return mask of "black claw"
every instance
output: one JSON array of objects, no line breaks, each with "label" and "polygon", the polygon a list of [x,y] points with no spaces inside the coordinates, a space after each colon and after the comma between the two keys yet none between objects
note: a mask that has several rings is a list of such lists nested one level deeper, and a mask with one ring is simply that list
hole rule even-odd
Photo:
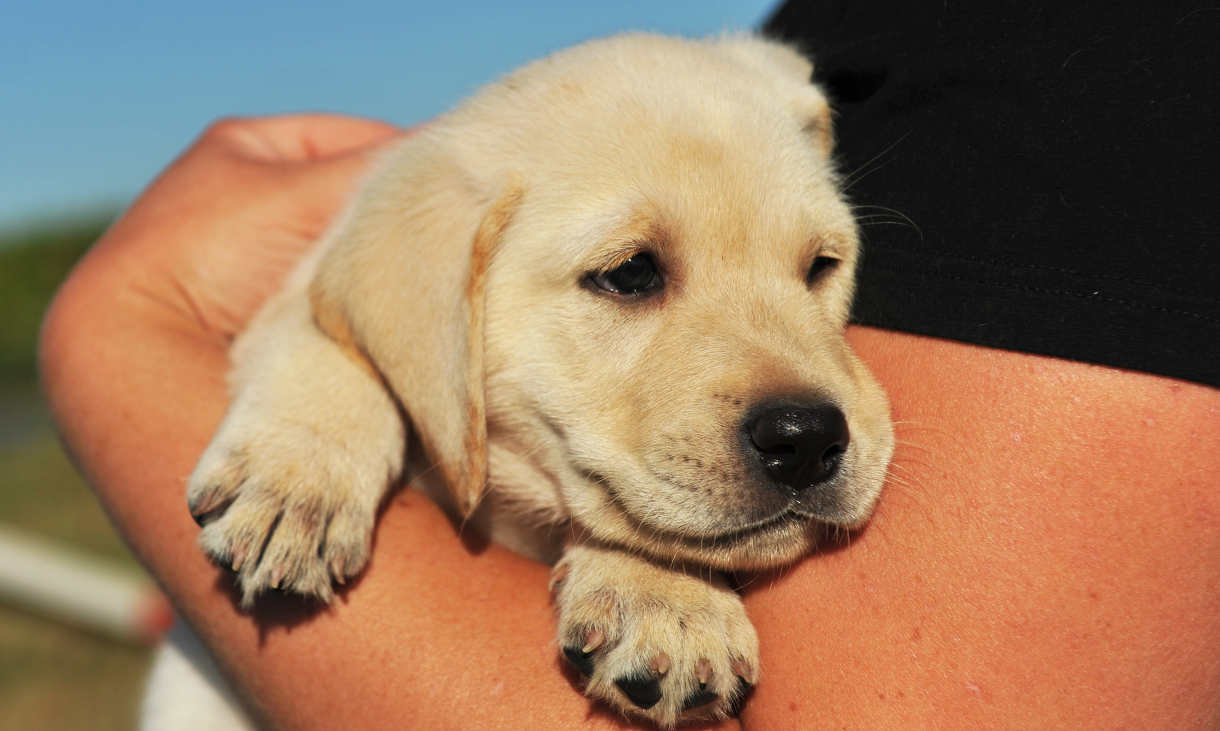
[{"label": "black claw", "polygon": [[195,508],[199,503],[188,503],[188,510],[193,520],[198,526],[203,527],[217,519],[226,512],[232,501],[226,500],[206,511],[199,511]]},{"label": "black claw", "polygon": [[579,646],[573,646],[571,647],[564,647],[562,651],[567,660],[583,675],[587,677],[592,675],[594,670],[594,664],[592,658],[592,653],[584,653]]},{"label": "black claw", "polygon": [[662,693],[658,679],[650,676],[638,676],[636,677],[624,677],[615,680],[615,685],[637,706],[642,709],[649,709],[662,698]]},{"label": "black claw", "polygon": [[698,690],[693,693],[684,700],[682,710],[684,711],[705,705],[719,699],[719,695],[713,692],[706,690]]},{"label": "black claw", "polygon": [[739,715],[741,709],[751,693],[753,689],[753,685],[738,677],[738,690],[733,696],[731,700],[729,711],[730,716],[735,717]]},{"label": "black claw", "polygon": [[224,506],[220,506],[211,510],[204,512],[197,512],[192,509],[190,514],[194,522],[200,527],[204,527],[218,517],[223,511]]}]

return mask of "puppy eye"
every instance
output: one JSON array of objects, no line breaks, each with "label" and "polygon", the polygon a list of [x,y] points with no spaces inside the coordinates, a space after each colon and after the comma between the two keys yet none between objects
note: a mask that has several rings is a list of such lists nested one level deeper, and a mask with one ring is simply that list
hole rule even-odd
[{"label": "puppy eye", "polygon": [[629,296],[647,294],[660,289],[662,283],[660,274],[653,257],[645,252],[633,256],[614,269],[605,272],[589,275],[589,281],[600,289],[615,294]]},{"label": "puppy eye", "polygon": [[814,260],[806,276],[806,282],[808,286],[812,286],[818,283],[831,273],[840,264],[840,260],[826,256],[817,256]]}]

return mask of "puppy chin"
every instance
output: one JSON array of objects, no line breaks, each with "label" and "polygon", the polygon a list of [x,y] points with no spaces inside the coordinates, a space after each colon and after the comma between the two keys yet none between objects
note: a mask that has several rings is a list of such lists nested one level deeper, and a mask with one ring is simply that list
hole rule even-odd
[{"label": "puppy chin", "polygon": [[843,546],[868,524],[876,498],[863,505],[857,506],[854,510],[822,518],[797,515],[772,527],[739,536],[730,541],[693,543],[689,541],[659,549],[660,556],[673,555],[720,570],[760,570],[781,568],[796,562],[817,550]]},{"label": "puppy chin", "polygon": [[671,562],[676,560],[720,570],[762,569],[783,566],[799,559],[820,543],[826,532],[825,525],[814,519],[788,512],[758,527],[726,533],[715,537],[686,535],[664,531],[616,530],[612,526],[627,518],[621,515],[615,521],[601,520],[589,526],[589,532],[599,540],[649,555],[659,561]]},{"label": "puppy chin", "polygon": [[718,531],[714,525],[706,525],[695,531],[659,524],[656,520],[637,515],[619,498],[614,481],[590,470],[573,470],[576,483],[566,493],[568,510],[579,531],[600,542],[647,554],[659,561],[679,561],[720,570],[744,570],[776,568],[795,562],[819,547],[841,544],[868,522],[882,490],[882,477],[869,471],[860,475],[858,454],[854,454],[843,473],[827,484],[803,497],[774,505],[768,512],[748,524],[726,524]]},{"label": "puppy chin", "polygon": [[827,525],[817,520],[794,514],[789,514],[776,524],[716,541],[684,542],[679,546],[670,547],[664,550],[681,555],[687,560],[700,563],[721,570],[752,570],[776,568],[790,564],[802,558],[821,543],[828,534]]},{"label": "puppy chin", "polygon": [[868,524],[882,493],[882,479],[870,476],[862,480],[852,475],[849,470],[825,489],[805,500],[799,500],[784,514],[753,529],[729,533],[715,539],[689,539],[682,542],[696,554],[691,558],[721,569],[751,569],[774,568],[797,561],[813,550],[831,545],[841,545]]}]

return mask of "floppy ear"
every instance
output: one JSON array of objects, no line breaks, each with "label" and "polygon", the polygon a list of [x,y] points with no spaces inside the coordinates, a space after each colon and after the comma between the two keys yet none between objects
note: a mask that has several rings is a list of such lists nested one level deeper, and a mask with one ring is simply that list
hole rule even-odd
[{"label": "floppy ear", "polygon": [[364,188],[322,258],[309,290],[314,317],[319,327],[383,380],[401,403],[429,457],[441,473],[464,516],[477,506],[486,484],[487,470],[483,354],[484,286],[491,254],[510,222],[522,196],[521,187],[512,181],[491,192],[463,169],[443,143],[426,131],[402,143]]},{"label": "floppy ear", "polygon": [[786,99],[817,149],[828,157],[832,151],[834,142],[830,105],[826,97],[812,79],[814,66],[810,60],[793,48],[780,42],[753,35],[729,35],[717,41],[724,51],[769,77],[777,94]]}]

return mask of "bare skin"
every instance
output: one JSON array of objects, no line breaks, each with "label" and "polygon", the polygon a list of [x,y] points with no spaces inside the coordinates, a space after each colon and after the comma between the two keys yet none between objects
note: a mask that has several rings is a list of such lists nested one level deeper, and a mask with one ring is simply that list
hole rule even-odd
[{"label": "bare skin", "polygon": [[1220,436],[1220,391],[1156,376],[862,328],[851,339],[890,393],[900,444],[887,493],[867,530],[845,550],[817,556],[778,580],[758,578],[748,588],[747,607],[758,628],[769,673],[742,717],[746,724],[769,729],[825,727],[872,728],[1215,728],[1220,726]]},{"label": "bare skin", "polygon": [[[860,328],[851,332],[854,346],[890,391],[902,443],[887,493],[871,526],[846,548],[813,557],[783,576],[746,578],[749,608],[763,642],[764,676],[744,715],[745,724],[768,728],[956,726],[1215,727],[1220,718],[1220,447],[1220,393],[1205,387],[1149,376]],[[151,186],[71,275],[48,314],[41,347],[44,384],[65,440],[122,532],[266,721],[291,728],[415,726],[432,728],[615,727],[623,722],[589,705],[558,662],[545,568],[493,546],[467,545],[435,507],[415,494],[401,492],[381,517],[371,566],[328,612],[307,612],[291,601],[268,602],[251,617],[238,612],[228,581],[195,547],[197,531],[184,506],[184,482],[225,409],[226,345],[339,208],[375,148],[401,132],[378,122],[316,116],[225,123],[215,127]]]}]

